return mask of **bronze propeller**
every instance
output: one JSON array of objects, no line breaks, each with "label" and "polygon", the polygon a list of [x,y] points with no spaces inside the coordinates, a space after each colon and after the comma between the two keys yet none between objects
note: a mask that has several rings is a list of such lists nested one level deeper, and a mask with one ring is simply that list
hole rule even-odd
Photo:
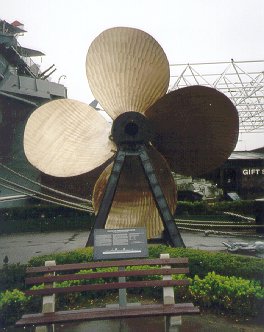
[{"label": "bronze propeller", "polygon": [[[167,93],[170,75],[168,60],[162,48],[154,38],[145,32],[137,29],[125,27],[116,27],[104,31],[92,42],[87,53],[86,66],[87,77],[92,93],[104,110],[113,120],[113,127],[92,107],[77,101],[68,99],[52,101],[40,107],[32,113],[26,126],[24,137],[24,147],[27,158],[36,167],[44,173],[58,177],[76,176],[91,171],[113,157],[120,143],[139,142],[145,146],[171,213],[175,211],[177,198],[176,187],[171,172],[188,175],[200,175],[216,168],[227,159],[235,147],[238,135],[238,114],[232,102],[223,94],[212,88],[201,86],[192,86]],[[105,226],[107,228],[146,227],[148,238],[152,238],[160,234],[164,226],[154,200],[140,162],[134,155],[126,158]],[[94,187],[93,196],[94,210],[98,211],[113,165],[111,163],[102,173]]]}]

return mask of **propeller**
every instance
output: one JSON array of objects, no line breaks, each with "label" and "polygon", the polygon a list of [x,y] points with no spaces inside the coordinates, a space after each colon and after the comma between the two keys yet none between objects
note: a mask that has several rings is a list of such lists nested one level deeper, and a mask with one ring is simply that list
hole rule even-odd
[{"label": "propeller", "polygon": [[156,134],[153,143],[157,149],[161,152],[168,162],[172,170],[177,173],[189,176],[195,176],[204,174],[216,168],[220,165],[228,158],[235,147],[237,142],[239,130],[239,121],[237,111],[230,99],[220,92],[212,88],[201,86],[190,86],[170,92],[160,99],[145,112],[146,117],[151,121],[154,130]]},{"label": "propeller", "polygon": [[82,174],[91,171],[111,158],[114,153],[113,151],[114,145],[109,139],[109,135],[111,126],[107,122],[94,108],[84,103],[75,100],[65,99],[54,100],[41,106],[31,114],[26,125],[24,135],[24,148],[26,156],[31,164],[43,172],[50,175],[58,177],[68,177]]},{"label": "propeller", "polygon": [[[238,115],[235,107],[226,96],[214,89],[202,86],[193,86],[166,93],[169,82],[169,64],[163,49],[153,37],[141,30],[125,27],[116,27],[104,31],[93,41],[88,51],[86,61],[86,72],[91,91],[102,107],[113,120],[112,133],[110,126],[97,111],[85,104],[71,100],[58,100],[47,103],[32,113],[26,126],[24,138],[25,153],[29,161],[43,172],[55,176],[73,176],[89,172],[113,157],[116,146],[109,137],[114,136],[114,141],[118,147],[120,137],[124,137],[129,144],[136,138],[145,144],[159,183],[172,214],[176,207],[176,186],[171,174],[171,170],[181,174],[196,176],[207,172],[217,167],[227,159],[235,147],[238,135]],[[146,226],[148,239],[161,233],[163,225],[143,172],[142,166],[137,158],[129,155],[124,163],[110,212],[107,219],[106,227],[110,228]],[[93,193],[93,203],[95,211],[98,211],[113,165],[109,164],[102,173],[95,185]],[[153,131],[153,134],[145,134]]]},{"label": "propeller", "polygon": [[140,30],[126,27],[118,27],[106,30],[99,35],[92,43],[88,50],[86,62],[86,72],[90,88],[94,96],[112,119],[125,112],[133,111],[142,113],[158,99],[166,93],[168,87],[170,75],[169,72],[169,64],[166,55],[161,47],[152,36]]}]

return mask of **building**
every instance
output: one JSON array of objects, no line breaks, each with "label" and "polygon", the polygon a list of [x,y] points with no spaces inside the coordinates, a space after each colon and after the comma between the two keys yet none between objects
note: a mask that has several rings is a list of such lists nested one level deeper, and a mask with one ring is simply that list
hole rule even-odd
[{"label": "building", "polygon": [[260,148],[252,151],[234,151],[226,162],[222,166],[210,173],[205,175],[205,178],[214,181],[217,185],[223,189],[225,198],[239,198],[235,195],[229,193],[235,193],[242,199],[252,199],[264,197],[264,148]]},{"label": "building", "polygon": [[[14,174],[3,167],[8,167],[17,172],[28,176],[33,180],[39,180],[40,172],[33,168],[28,162],[24,154],[23,143],[23,135],[26,122],[31,113],[39,106],[53,99],[67,97],[67,90],[62,84],[54,83],[47,78],[56,70],[53,65],[42,72],[39,67],[32,59],[37,57],[44,56],[42,52],[32,49],[22,47],[18,41],[18,37],[22,35],[26,32],[23,26],[20,22],[16,21],[10,24],[4,20],[0,20],[0,208],[7,199],[9,207],[12,200],[15,205],[21,203],[27,196],[17,192],[12,189],[10,183],[6,182],[14,180],[18,185],[26,185],[32,189],[39,189],[37,185],[32,183],[28,184],[21,176],[14,179]],[[9,197],[13,197],[11,201]]]}]

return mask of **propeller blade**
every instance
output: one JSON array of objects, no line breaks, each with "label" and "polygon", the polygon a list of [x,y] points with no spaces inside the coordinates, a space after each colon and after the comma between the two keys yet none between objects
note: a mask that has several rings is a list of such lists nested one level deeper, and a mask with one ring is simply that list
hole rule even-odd
[{"label": "propeller blade", "polygon": [[[105,227],[109,229],[114,228],[146,227],[148,238],[152,238],[160,234],[164,228],[147,180],[144,173],[143,168],[138,157],[126,157],[110,212]],[[159,183],[165,196],[171,212],[174,213],[176,206],[176,201],[177,197],[176,186],[167,163],[165,159],[161,155],[155,148],[150,147],[148,152],[154,166]],[[93,205],[96,213],[97,213],[102,200],[106,185],[112,169],[113,163],[104,170],[95,185],[93,195]]]},{"label": "propeller blade", "polygon": [[112,119],[125,112],[134,111],[142,113],[158,99],[166,93],[169,82],[169,64],[166,55],[161,47],[155,39],[145,32],[137,29],[125,27],[117,27],[103,31],[92,43],[87,53],[86,66],[86,71],[88,80],[92,93]]},{"label": "propeller blade", "polygon": [[44,104],[32,113],[27,122],[24,134],[24,148],[26,156],[31,164],[43,172],[50,175],[60,177],[66,177],[78,175],[88,172],[101,165],[113,156],[113,146],[109,138],[110,130],[110,126],[107,122],[97,111],[87,104],[78,101],[67,99],[60,99]]},{"label": "propeller blade", "polygon": [[158,150],[164,155],[173,171],[177,173],[190,176],[194,176],[206,173],[216,168],[226,160],[236,146],[239,130],[239,122],[237,110],[229,98],[215,89],[202,86],[191,86],[170,92],[159,100],[144,113],[151,121],[156,133],[156,139],[152,142]]}]

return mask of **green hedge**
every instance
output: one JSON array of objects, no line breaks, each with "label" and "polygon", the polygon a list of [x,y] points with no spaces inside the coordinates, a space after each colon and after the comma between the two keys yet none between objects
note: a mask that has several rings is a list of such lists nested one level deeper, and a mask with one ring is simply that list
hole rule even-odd
[{"label": "green hedge", "polygon": [[36,206],[18,207],[16,208],[0,209],[0,233],[5,234],[21,232],[37,232],[80,229],[90,229],[92,224],[94,223],[94,215],[87,212],[79,211],[73,209],[50,205],[34,205]]},{"label": "green hedge", "polygon": [[190,272],[191,276],[197,275],[203,277],[209,272],[214,271],[219,274],[229,276],[235,276],[247,279],[257,280],[264,284],[264,259],[253,257],[232,254],[228,253],[212,252],[202,250],[186,248],[173,248],[162,245],[149,247],[149,253],[151,257],[158,257],[162,253],[169,253],[171,257],[188,257],[189,259]]},{"label": "green hedge", "polygon": [[24,265],[17,263],[19,264],[4,264],[4,265],[0,271],[0,291],[17,288],[22,289],[24,288],[25,273],[26,269],[26,265]]},{"label": "green hedge", "polygon": [[51,260],[55,260],[57,265],[58,264],[64,264],[88,262],[93,260],[93,249],[89,247],[87,248],[82,248],[62,253],[57,253],[39,256],[34,257],[29,260],[28,265],[31,266],[40,266],[44,265],[45,261]]},{"label": "green hedge", "polygon": [[41,218],[43,215],[48,218],[51,218],[55,216],[66,216],[70,217],[81,216],[87,213],[86,212],[80,211],[73,209],[55,205],[49,204],[36,204],[34,205],[29,205],[21,207],[3,208],[0,211],[0,213],[2,220],[8,220],[35,219]]},{"label": "green hedge", "polygon": [[[53,231],[59,230],[90,229],[94,221],[94,215],[89,213],[59,206],[40,204],[42,205],[38,205],[12,208],[0,209],[0,233],[32,232]],[[200,202],[184,202],[178,201],[175,217],[183,215],[215,215],[226,211],[251,216],[255,216],[255,201],[247,201],[225,202],[209,203],[204,201]]]},{"label": "green hedge", "polygon": [[208,204],[208,208],[209,212],[211,211],[220,212],[227,211],[225,212],[230,212],[247,215],[255,215],[256,211],[256,204],[254,200],[250,201],[251,200],[243,200],[239,201],[229,202],[224,201],[222,202],[210,203]]},{"label": "green hedge", "polygon": [[[189,257],[190,272],[190,276],[198,275],[199,277],[203,277],[209,272],[214,271],[219,274],[229,276],[235,276],[245,278],[243,279],[257,280],[263,283],[264,281],[264,259],[252,257],[223,253],[208,252],[203,250],[176,248],[171,248],[164,245],[153,245],[149,247],[149,254],[150,258],[154,258],[159,257],[161,253],[169,253],[171,257]],[[56,253],[48,255],[33,257],[27,264],[31,266],[42,266],[46,260],[55,260],[57,264],[63,264],[93,261],[93,250],[90,248],[82,248],[73,251],[62,253]],[[15,288],[24,289],[24,281],[26,265],[14,264],[5,264],[0,271],[0,290],[12,289]]]},{"label": "green hedge", "polygon": [[176,216],[188,214],[191,215],[211,215],[220,213],[225,212],[230,212],[250,216],[255,216],[256,210],[255,201],[246,201],[241,201],[227,202],[225,201],[221,202],[209,203],[205,201],[199,202],[192,202],[178,201],[176,211]]},{"label": "green hedge", "polygon": [[177,217],[179,215],[203,215],[207,214],[208,209],[208,205],[207,202],[201,201],[203,202],[194,202],[182,201],[178,201],[177,204],[176,212],[175,216]]},{"label": "green hedge", "polygon": [[[191,276],[197,275],[203,277],[209,272],[214,271],[219,274],[230,276],[236,276],[248,279],[263,281],[264,272],[264,259],[246,256],[236,255],[225,253],[217,253],[194,249],[173,248],[162,245],[153,245],[149,247],[149,257],[152,258],[159,257],[161,253],[169,253],[171,257],[188,257],[189,259]],[[93,260],[93,252],[91,248],[84,248],[65,253],[58,253],[36,257],[32,258],[29,262],[29,265],[34,266],[44,265],[45,260],[55,260],[59,264],[85,262]]]},{"label": "green hedge", "polygon": [[0,228],[0,234],[26,233],[27,232],[51,232],[55,231],[78,230],[89,230],[91,227],[93,218],[88,213],[86,216],[78,217],[79,218],[63,217],[59,216],[52,218],[30,219],[26,219],[6,221],[1,221]]}]

